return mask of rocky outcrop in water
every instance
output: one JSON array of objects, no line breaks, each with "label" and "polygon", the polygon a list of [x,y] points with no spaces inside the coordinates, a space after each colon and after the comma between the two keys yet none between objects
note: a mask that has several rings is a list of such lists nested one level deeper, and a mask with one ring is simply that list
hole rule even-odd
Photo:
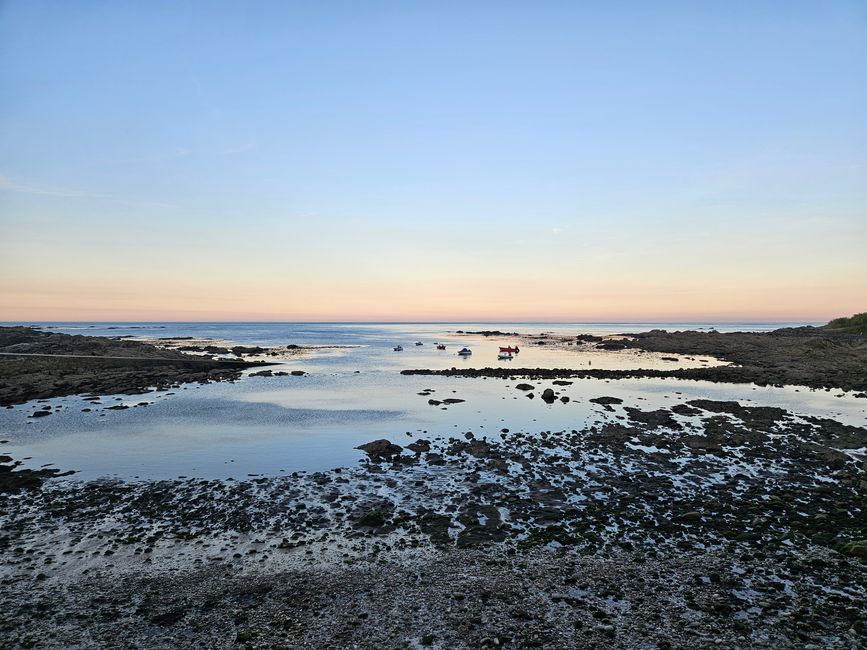
[{"label": "rocky outcrop in water", "polygon": [[867,392],[867,335],[812,328],[801,328],[797,331],[781,330],[763,334],[740,332],[722,334],[717,332],[668,332],[656,330],[600,344],[596,347],[614,353],[627,349],[638,349],[650,352],[711,356],[729,362],[733,365],[665,370],[649,369],[611,370],[572,368],[454,368],[442,370],[416,369],[403,370],[402,374],[541,379],[570,378],[618,379],[631,378],[669,378],[764,385],[796,385],[817,388],[838,388],[849,391]]},{"label": "rocky outcrop in water", "polygon": [[363,451],[374,461],[381,461],[390,460],[401,453],[402,447],[385,439],[380,439],[356,447]]},{"label": "rocky outcrop in water", "polygon": [[246,362],[217,361],[160,348],[146,343],[108,338],[45,332],[25,327],[0,327],[0,406],[22,403],[30,400],[76,394],[135,394],[188,382],[204,382],[239,378],[242,370],[257,364]]}]

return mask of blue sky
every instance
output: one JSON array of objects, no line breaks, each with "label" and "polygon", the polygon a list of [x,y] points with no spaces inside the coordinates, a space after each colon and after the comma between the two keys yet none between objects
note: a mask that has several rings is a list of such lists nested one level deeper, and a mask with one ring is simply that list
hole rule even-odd
[{"label": "blue sky", "polygon": [[862,2],[561,2],[72,3],[8,1],[0,5],[0,221],[0,310],[9,318],[101,318],[422,319],[730,317],[821,318],[867,307],[867,6]]}]

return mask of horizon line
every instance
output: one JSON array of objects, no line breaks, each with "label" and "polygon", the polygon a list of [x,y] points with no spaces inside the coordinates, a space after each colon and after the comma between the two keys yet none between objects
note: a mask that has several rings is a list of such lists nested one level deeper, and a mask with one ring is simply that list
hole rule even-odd
[{"label": "horizon line", "polygon": [[362,320],[143,320],[60,320],[56,319],[42,320],[16,320],[0,321],[2,325],[46,324],[50,323],[63,324],[85,323],[102,324],[126,324],[149,323],[180,324],[202,323],[229,324],[476,324],[480,325],[513,324],[663,324],[670,323],[689,324],[712,323],[747,323],[751,324],[770,323],[824,323],[824,320],[792,318],[788,319],[721,319],[708,318],[699,320],[683,319],[639,319],[617,320],[514,320],[507,319],[495,320]]}]

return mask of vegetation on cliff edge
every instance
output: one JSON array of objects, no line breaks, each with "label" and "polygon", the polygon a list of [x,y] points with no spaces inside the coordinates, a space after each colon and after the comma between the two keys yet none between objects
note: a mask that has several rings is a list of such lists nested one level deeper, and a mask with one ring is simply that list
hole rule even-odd
[{"label": "vegetation on cliff edge", "polygon": [[867,312],[862,312],[849,317],[842,317],[831,320],[824,328],[854,333],[858,333],[867,334]]}]

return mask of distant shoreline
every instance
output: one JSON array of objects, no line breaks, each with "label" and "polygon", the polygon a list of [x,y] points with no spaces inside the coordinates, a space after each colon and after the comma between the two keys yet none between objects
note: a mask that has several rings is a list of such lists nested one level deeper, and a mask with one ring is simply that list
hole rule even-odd
[{"label": "distant shoreline", "polygon": [[[633,334],[614,342],[598,337],[577,337],[576,344],[591,345],[601,349],[634,349],[650,352],[684,355],[705,355],[728,361],[729,365],[700,368],[685,368],[669,370],[635,369],[630,370],[523,368],[457,368],[442,370],[418,369],[401,371],[406,375],[438,375],[472,377],[585,378],[606,379],[649,378],[670,378],[728,383],[767,385],[793,385],[814,388],[837,388],[849,391],[867,392],[867,335],[807,327],[789,328],[762,333],[736,332],[725,333],[692,331],[670,332],[659,330]],[[553,335],[549,340],[555,345],[573,341],[563,335]],[[525,345],[541,342],[524,336]]]}]

